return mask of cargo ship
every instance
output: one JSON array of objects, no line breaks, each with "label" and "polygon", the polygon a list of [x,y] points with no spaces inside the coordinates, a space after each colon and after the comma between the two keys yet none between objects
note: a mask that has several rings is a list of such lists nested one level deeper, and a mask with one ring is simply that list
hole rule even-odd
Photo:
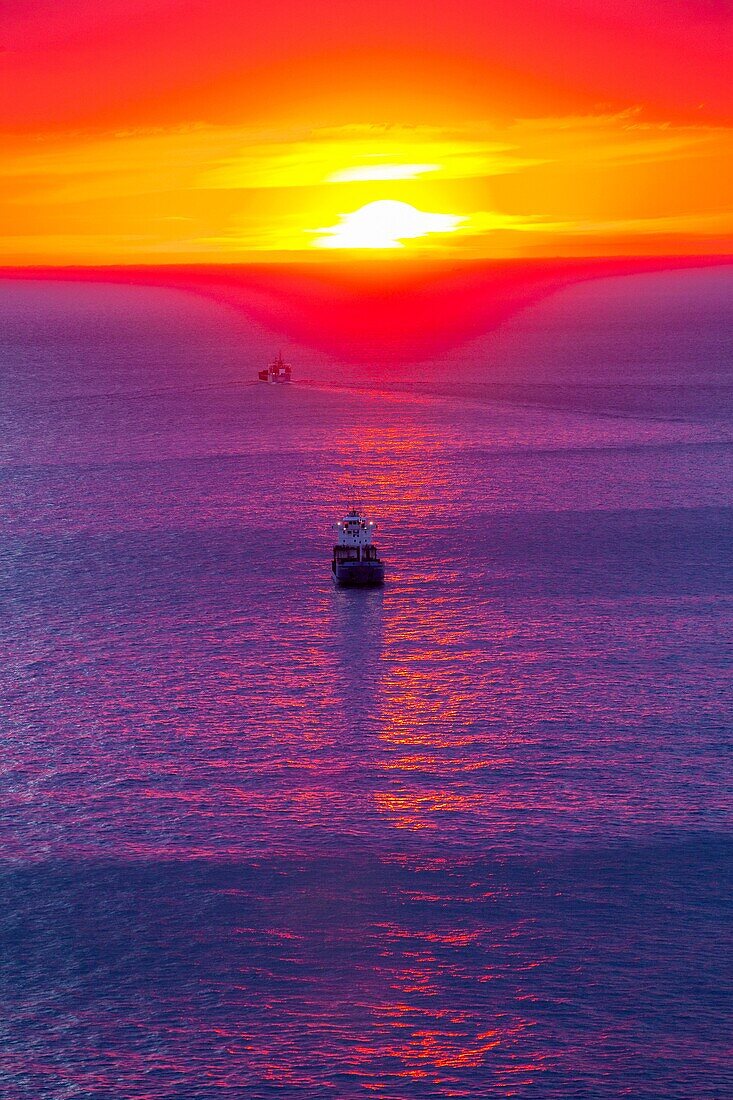
[{"label": "cargo ship", "polygon": [[335,584],[341,587],[375,587],[384,585],[384,565],[371,541],[375,524],[365,519],[357,507],[352,507],[343,520],[335,525],[336,542],[333,548],[332,577]]},{"label": "cargo ship", "polygon": [[292,370],[290,365],[283,360],[282,353],[279,352],[277,358],[265,369],[258,372],[258,380],[270,384],[289,384],[292,380]]}]

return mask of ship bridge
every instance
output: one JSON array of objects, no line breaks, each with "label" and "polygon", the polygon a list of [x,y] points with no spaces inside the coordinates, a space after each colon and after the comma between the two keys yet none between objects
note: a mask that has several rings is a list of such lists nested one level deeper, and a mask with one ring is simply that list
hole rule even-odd
[{"label": "ship bridge", "polygon": [[370,546],[372,541],[372,534],[375,526],[373,522],[365,520],[357,508],[352,508],[343,520],[335,525],[338,545],[342,547],[352,547],[357,548]]}]

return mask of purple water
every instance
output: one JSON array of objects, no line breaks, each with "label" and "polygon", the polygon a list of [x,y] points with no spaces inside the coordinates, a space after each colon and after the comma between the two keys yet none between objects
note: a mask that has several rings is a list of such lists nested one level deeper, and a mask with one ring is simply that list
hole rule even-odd
[{"label": "purple water", "polygon": [[[354,1097],[722,1100],[733,1094],[730,1042],[731,813],[730,702],[733,500],[730,275],[720,271],[609,280],[562,293],[443,359],[387,374],[333,362],[309,348],[287,347],[300,383],[286,389],[250,383],[280,339],[229,310],[189,294],[141,288],[1,282],[0,543],[0,807],[0,1095],[8,1100],[181,1100]],[[383,592],[334,591],[329,576],[331,525],[353,493],[376,520],[389,580]]]}]

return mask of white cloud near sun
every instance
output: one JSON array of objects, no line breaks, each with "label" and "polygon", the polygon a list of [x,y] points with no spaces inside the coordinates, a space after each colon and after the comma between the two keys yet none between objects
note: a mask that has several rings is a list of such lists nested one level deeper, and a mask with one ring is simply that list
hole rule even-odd
[{"label": "white cloud near sun", "polygon": [[437,172],[442,167],[438,164],[415,164],[385,163],[375,162],[338,170],[327,176],[324,182],[331,183],[340,183],[413,179],[426,173]]}]

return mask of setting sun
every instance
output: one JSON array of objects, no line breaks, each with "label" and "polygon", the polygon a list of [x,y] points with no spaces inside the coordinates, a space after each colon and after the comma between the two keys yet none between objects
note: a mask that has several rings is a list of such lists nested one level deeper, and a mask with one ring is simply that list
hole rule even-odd
[{"label": "setting sun", "polygon": [[429,234],[453,232],[466,220],[460,216],[422,211],[407,203],[393,200],[379,200],[368,203],[352,213],[342,215],[337,225],[319,230],[323,234],[314,241],[316,247],[326,248],[373,249],[402,248],[404,241],[423,237]]}]

